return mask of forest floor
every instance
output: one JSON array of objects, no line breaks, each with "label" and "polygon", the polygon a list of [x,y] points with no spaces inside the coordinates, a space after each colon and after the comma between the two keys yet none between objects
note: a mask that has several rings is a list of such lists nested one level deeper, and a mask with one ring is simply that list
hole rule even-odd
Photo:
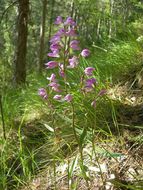
[{"label": "forest floor", "polygon": [[[123,42],[121,43],[112,45],[107,48],[107,52],[93,49],[95,55],[91,56],[85,64],[95,66],[95,77],[98,82],[96,90],[98,95],[98,90],[106,88],[107,92],[106,96],[102,96],[97,100],[96,109],[91,106],[93,98],[91,93],[81,104],[81,95],[76,94],[77,101],[76,104],[77,108],[72,116],[70,104],[63,104],[53,101],[53,105],[56,105],[56,110],[49,109],[47,102],[42,99],[38,96],[37,91],[40,87],[45,87],[47,84],[46,76],[50,73],[44,72],[42,77],[35,73],[29,74],[26,81],[30,81],[26,87],[15,90],[8,86],[4,92],[3,99],[4,116],[6,129],[6,141],[2,136],[2,126],[0,126],[0,153],[1,157],[0,162],[0,190],[57,190],[121,190],[143,190],[143,91],[143,70],[142,66],[143,56],[142,49],[138,48],[135,43],[129,42]],[[76,142],[73,130],[73,115],[76,115],[75,128],[78,139]],[[72,80],[76,81],[78,77],[77,75],[72,75]],[[81,59],[80,69],[83,70]],[[83,155],[81,155],[80,148],[82,148]],[[73,88],[71,93],[76,93]]]},{"label": "forest floor", "polygon": [[[84,164],[87,176],[85,177],[81,175],[79,164],[80,160],[80,156],[78,152],[78,148],[74,147],[74,149],[71,154],[67,154],[64,160],[55,165],[48,163],[46,167],[42,169],[35,177],[32,181],[27,184],[22,190],[50,190],[54,189],[65,190],[71,189],[86,190],[98,190],[102,189],[109,190],[129,189],[134,190],[139,190],[143,189],[143,128],[143,80],[142,69],[137,69],[122,77],[122,80],[112,86],[108,90],[107,96],[115,103],[116,107],[116,117],[113,122],[109,123],[109,125],[115,125],[117,130],[116,131],[111,131],[111,135],[105,136],[100,135],[100,133],[97,133],[94,142],[94,150],[92,142],[88,142],[86,146],[83,148]],[[69,177],[68,169],[72,166],[72,170]],[[60,139],[57,143],[61,144]],[[70,162],[72,165],[68,166]]]}]

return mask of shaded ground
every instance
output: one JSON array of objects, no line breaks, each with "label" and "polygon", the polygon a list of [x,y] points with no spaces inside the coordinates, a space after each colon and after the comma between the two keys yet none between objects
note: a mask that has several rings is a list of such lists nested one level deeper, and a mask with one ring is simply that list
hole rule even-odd
[{"label": "shaded ground", "polygon": [[[143,145],[140,137],[136,137],[139,139],[130,141],[126,136],[121,138],[118,138],[118,142],[116,138],[108,139],[104,142],[99,139],[98,142],[95,142],[95,151],[94,153],[92,147],[89,143],[83,150],[84,154],[84,161],[89,179],[90,189],[96,190],[101,189],[143,189],[143,178],[142,180],[143,172],[143,167],[142,169],[143,161]],[[55,189],[56,184],[57,189],[64,190],[69,190],[68,183],[68,176],[67,172],[68,168],[68,162],[73,163],[77,159],[74,170],[71,177],[70,181],[73,185],[77,184],[75,189],[84,190],[88,189],[85,181],[81,175],[79,164],[80,160],[77,152],[74,152],[74,155],[72,155],[65,160],[64,164],[57,165],[56,170],[56,176],[54,176],[53,167],[47,167],[43,172],[43,177],[41,172],[28,186],[22,190],[27,190],[31,188],[39,190],[50,190]],[[132,136],[132,133],[127,130],[125,135]],[[103,186],[102,177],[105,183],[105,186]]]},{"label": "shaded ground", "polygon": [[[26,187],[22,188],[22,190],[52,190],[56,189],[63,190],[68,190],[70,185],[73,189],[84,190],[88,189],[93,190],[98,190],[102,189],[109,190],[129,189],[134,190],[139,190],[143,189],[143,121],[143,90],[142,69],[138,69],[138,71],[131,73],[123,78],[121,82],[109,89],[108,94],[109,98],[114,101],[116,112],[116,124],[119,130],[117,134],[105,138],[97,134],[95,142],[94,141],[95,149],[92,148],[91,141],[84,149],[84,164],[86,169],[86,173],[88,177],[89,188],[87,188],[87,184],[83,176],[81,176],[80,166],[80,157],[77,149],[75,146],[73,153],[67,156],[64,162],[56,162],[59,164],[53,165],[53,162],[46,166],[46,168],[39,172],[39,174],[32,180],[34,181],[28,183]],[[67,172],[69,167],[72,167],[68,163],[72,164],[72,163],[76,162],[70,178],[70,180]],[[59,139],[58,144],[62,143]]]}]

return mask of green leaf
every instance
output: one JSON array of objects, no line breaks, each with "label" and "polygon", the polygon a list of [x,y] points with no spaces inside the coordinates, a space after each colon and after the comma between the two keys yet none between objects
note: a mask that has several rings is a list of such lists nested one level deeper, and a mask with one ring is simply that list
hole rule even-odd
[{"label": "green leaf", "polygon": [[87,132],[86,128],[84,128],[80,136],[79,142],[80,144],[80,146],[82,146],[85,138],[87,134]]},{"label": "green leaf", "polygon": [[69,168],[69,173],[68,171],[69,178],[71,178],[74,171],[77,165],[78,159],[78,154],[73,161],[70,167]]}]

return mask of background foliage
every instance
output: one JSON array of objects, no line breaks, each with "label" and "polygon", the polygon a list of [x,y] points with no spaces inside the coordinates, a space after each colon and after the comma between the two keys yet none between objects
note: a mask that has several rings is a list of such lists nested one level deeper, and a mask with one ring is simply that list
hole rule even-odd
[{"label": "background foliage", "polygon": [[[0,7],[0,93],[2,97],[4,120],[6,128],[7,140],[3,140],[2,125],[2,121],[0,125],[0,189],[7,190],[18,189],[29,181],[45,168],[50,165],[53,171],[55,167],[76,150],[77,144],[74,139],[71,124],[71,111],[69,105],[59,106],[55,118],[54,122],[57,132],[57,137],[53,132],[53,114],[44,102],[37,94],[38,87],[44,87],[48,84],[46,78],[50,72],[44,69],[44,65],[48,60],[47,54],[49,50],[49,39],[55,31],[54,22],[56,17],[60,15],[65,18],[71,15],[77,23],[78,38],[81,42],[80,46],[91,50],[91,55],[86,62],[80,59],[80,71],[83,71],[83,65],[89,65],[96,68],[96,75],[99,84],[98,88],[106,88],[109,92],[109,96],[102,97],[97,103],[97,112],[89,104],[89,99],[85,99],[81,107],[82,98],[78,93],[76,89],[71,89],[77,98],[76,111],[77,120],[76,121],[77,133],[83,146],[90,143],[94,146],[94,141],[103,142],[110,140],[114,144],[119,138],[120,144],[127,142],[123,140],[118,122],[119,115],[118,110],[126,103],[121,101],[125,97],[111,98],[116,95],[112,92],[110,92],[115,84],[119,84],[122,80],[123,75],[127,75],[133,84],[137,81],[136,77],[138,73],[142,73],[143,55],[143,2],[140,0],[68,0],[43,0],[37,1],[33,0],[29,0],[27,54],[26,55],[26,83],[19,86],[15,86],[14,81],[16,65],[15,64],[17,49],[19,2],[22,0],[1,0]],[[42,72],[39,72],[40,64],[40,50],[42,23],[44,7],[46,12],[44,25],[45,29],[42,57]],[[71,80],[76,82],[80,73],[75,74],[71,73]],[[129,105],[129,112],[133,109]],[[142,125],[137,126],[142,130]],[[72,174],[72,168],[68,175]],[[123,129],[127,125],[123,124]],[[112,141],[114,137],[117,140]],[[43,3],[47,2],[47,6]],[[131,189],[135,189],[134,185]]]}]

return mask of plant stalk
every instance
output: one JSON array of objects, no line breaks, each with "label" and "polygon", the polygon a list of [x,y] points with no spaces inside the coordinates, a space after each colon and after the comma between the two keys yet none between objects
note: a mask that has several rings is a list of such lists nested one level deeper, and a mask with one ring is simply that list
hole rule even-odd
[{"label": "plant stalk", "polygon": [[84,161],[83,155],[83,151],[82,144],[81,146],[78,138],[78,137],[76,133],[75,126],[75,113],[73,112],[75,112],[74,108],[74,104],[72,103],[71,102],[72,108],[72,126],[75,139],[77,142],[79,149],[81,164],[82,170],[84,178],[85,179],[88,190],[90,190],[88,181],[86,173],[84,168],[84,164],[83,159]]},{"label": "plant stalk", "polygon": [[4,114],[2,102],[2,96],[0,94],[0,108],[2,121],[3,135],[3,137],[6,141],[6,130],[5,125]]}]

